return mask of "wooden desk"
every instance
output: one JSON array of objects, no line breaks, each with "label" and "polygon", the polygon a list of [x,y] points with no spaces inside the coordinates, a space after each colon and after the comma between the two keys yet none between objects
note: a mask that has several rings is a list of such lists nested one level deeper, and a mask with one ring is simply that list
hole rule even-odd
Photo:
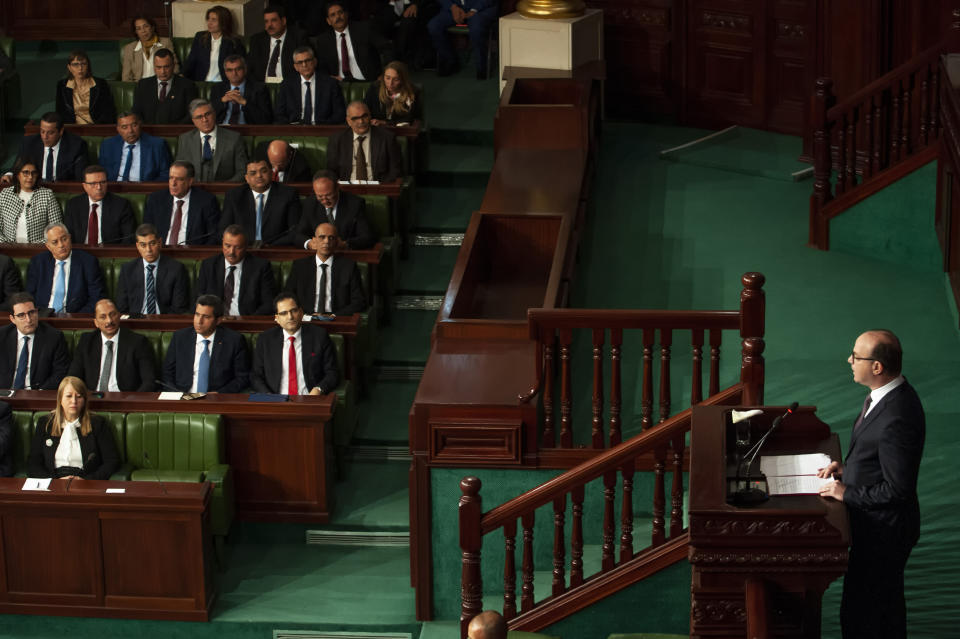
[{"label": "wooden desk", "polygon": [[[195,621],[206,621],[214,596],[211,537],[208,530],[212,486],[208,483],[177,483],[82,481],[53,480],[49,492],[21,491],[24,479],[0,477],[0,612],[7,614],[30,614]],[[125,488],[125,494],[106,494],[105,489],[113,487]]]},{"label": "wooden desk", "polygon": [[[225,418],[227,459],[235,478],[237,518],[251,520],[292,521],[324,523],[328,521],[332,505],[331,497],[333,456],[330,422],[335,404],[335,396],[297,396],[286,402],[250,402],[247,394],[212,394],[201,400],[176,402],[158,399],[158,393],[119,393],[105,393],[103,399],[93,398],[90,403],[91,410],[113,412],[191,412],[220,414]],[[56,404],[55,391],[16,391],[15,397],[6,400],[14,410],[46,411]]]}]

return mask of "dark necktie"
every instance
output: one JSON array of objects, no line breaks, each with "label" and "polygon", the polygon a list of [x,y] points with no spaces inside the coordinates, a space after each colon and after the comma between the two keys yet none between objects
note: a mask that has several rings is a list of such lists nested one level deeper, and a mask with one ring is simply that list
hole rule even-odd
[{"label": "dark necktie", "polygon": [[[233,124],[238,124],[239,119],[238,114],[240,110],[240,105],[235,102],[230,102],[228,106],[230,113],[228,120],[228,124],[235,125]],[[239,87],[232,87],[231,89],[234,91],[239,91]]]},{"label": "dark necktie", "polygon": [[165,100],[167,96],[167,81],[160,81],[160,88],[158,100],[161,102]]},{"label": "dark necktie", "polygon": [[145,290],[146,305],[146,314],[158,314],[155,278],[154,271],[157,266],[153,264],[147,264],[146,291]]},{"label": "dark necktie", "polygon": [[23,339],[23,344],[17,366],[13,387],[14,390],[24,389],[25,381],[28,367],[29,351],[29,337],[25,336]]},{"label": "dark necktie", "polygon": [[203,161],[212,161],[212,148],[210,142],[211,134],[205,134],[204,139],[202,151],[202,157]]},{"label": "dark necktie", "polygon": [[862,410],[854,425],[854,431],[861,425],[870,406],[872,402],[872,395],[868,394],[864,402]]},{"label": "dark necktie", "polygon": [[327,304],[326,303],[327,274],[328,264],[320,264],[321,272],[319,284],[319,289],[317,297],[316,312],[319,313],[325,313]]},{"label": "dark necktie", "polygon": [[130,176],[132,165],[133,158],[133,154],[135,147],[134,145],[128,145],[127,148],[128,153],[123,171],[123,173],[120,180],[126,182],[130,181]]},{"label": "dark necktie", "polygon": [[295,349],[295,337],[292,336],[288,338],[289,342],[288,367],[288,395],[299,395],[298,386],[297,364]]},{"label": "dark necktie", "polygon": [[359,180],[364,181],[368,180],[367,173],[368,175],[367,162],[363,148],[363,143],[366,136],[359,136],[357,139],[356,168],[356,179]]},{"label": "dark necktie", "polygon": [[88,220],[88,231],[87,244],[93,246],[98,244],[99,229],[98,228],[98,218],[97,213],[98,207],[98,203],[93,203],[91,209]]},{"label": "dark necktie", "polygon": [[349,57],[349,53],[345,33],[340,34],[341,69],[343,80],[352,80],[352,75],[350,70]]},{"label": "dark necktie", "polygon": [[230,266],[228,270],[229,271],[224,283],[224,290],[223,295],[224,307],[227,314],[230,314],[230,309],[234,295],[235,283],[235,274],[236,266]]},{"label": "dark necktie", "polygon": [[270,59],[268,63],[267,72],[267,77],[276,77],[277,65],[279,61],[281,49],[281,40],[276,38],[275,43]]},{"label": "dark necktie", "polygon": [[312,102],[312,98],[310,88],[310,83],[308,80],[305,84],[305,91],[303,111],[303,122],[306,124],[312,124],[313,113]]},{"label": "dark necktie", "polygon": [[56,181],[56,177],[54,167],[54,153],[52,147],[47,147],[48,154],[46,159],[45,178],[48,181]]},{"label": "dark necktie", "polygon": [[114,345],[112,340],[108,340],[106,343],[106,352],[104,356],[103,364],[97,388],[98,392],[108,392],[109,380],[114,357],[113,345]]},{"label": "dark necktie", "polygon": [[182,199],[178,199],[176,203],[176,209],[171,227],[170,236],[168,245],[175,246],[179,244],[179,236],[182,223],[183,207],[184,202]]},{"label": "dark necktie", "polygon": [[335,220],[334,219],[334,208],[325,208],[326,220],[327,223],[334,224]]}]

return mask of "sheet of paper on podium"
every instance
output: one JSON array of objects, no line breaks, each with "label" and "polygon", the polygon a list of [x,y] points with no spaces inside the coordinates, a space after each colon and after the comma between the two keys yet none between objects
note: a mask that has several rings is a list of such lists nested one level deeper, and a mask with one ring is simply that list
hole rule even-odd
[{"label": "sheet of paper on podium", "polygon": [[819,470],[829,465],[831,461],[830,457],[822,453],[770,456],[761,457],[760,467],[767,480],[769,495],[818,494],[821,486],[834,480],[822,479],[816,476]]}]

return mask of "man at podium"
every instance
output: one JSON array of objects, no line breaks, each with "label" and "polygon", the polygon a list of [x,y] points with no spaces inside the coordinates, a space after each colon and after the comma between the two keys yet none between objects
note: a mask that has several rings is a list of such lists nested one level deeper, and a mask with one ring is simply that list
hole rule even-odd
[{"label": "man at podium", "polygon": [[906,613],[904,597],[904,570],[909,555],[919,536],[920,522],[917,481],[925,434],[925,418],[919,396],[901,374],[902,350],[898,338],[888,330],[872,330],[859,335],[847,361],[851,365],[854,381],[871,389],[854,426],[845,463],[834,461],[820,472],[821,477],[838,480],[821,488],[821,495],[844,502],[848,510],[851,533],[851,545],[841,604],[841,626],[844,639],[906,637]]}]

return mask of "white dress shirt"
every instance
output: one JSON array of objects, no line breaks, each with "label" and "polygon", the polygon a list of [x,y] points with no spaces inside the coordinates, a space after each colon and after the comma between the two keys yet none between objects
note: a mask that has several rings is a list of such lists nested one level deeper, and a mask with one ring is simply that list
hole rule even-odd
[{"label": "white dress shirt", "polygon": [[113,338],[107,338],[102,332],[100,332],[102,343],[100,364],[97,370],[102,373],[104,362],[107,351],[107,342],[113,342],[113,357],[108,379],[108,386],[107,391],[112,392],[119,392],[116,373],[116,367],[118,358],[119,338],[119,332],[114,334]]},{"label": "white dress shirt", "polygon": [[331,255],[326,261],[321,260],[318,256],[315,256],[316,267],[317,271],[315,290],[315,300],[314,309],[319,304],[320,294],[321,264],[328,264],[325,286],[325,308],[315,311],[321,313],[332,313],[332,280],[333,264],[335,255]]},{"label": "white dress shirt", "polygon": [[904,376],[900,375],[883,386],[873,390],[870,392],[871,402],[867,410],[864,414],[864,418],[868,415],[884,396],[905,382]]},{"label": "white dress shirt", "polygon": [[64,307],[66,307],[70,278],[70,273],[72,258],[72,250],[71,254],[65,259],[62,268],[59,260],[54,258],[54,263],[53,278],[51,283],[50,296],[48,303],[48,308],[54,308],[54,292],[56,289],[56,284],[59,273],[59,269],[63,268],[64,272],[64,294],[63,301]]},{"label": "white dress shirt", "polygon": [[[165,244],[187,245],[187,233],[190,202],[191,190],[182,198],[173,197],[172,207],[170,213],[170,224]],[[184,203],[183,207],[180,230],[177,238],[171,238],[171,234],[173,229],[173,222],[175,218],[177,207],[177,202],[182,199]]]},{"label": "white dress shirt", "polygon": [[336,40],[336,47],[338,58],[338,77],[342,72],[343,64],[341,42],[341,35],[345,36],[349,55],[349,66],[350,72],[355,80],[366,80],[363,75],[357,63],[355,50],[352,43],[349,26],[341,33],[334,31],[334,35]]},{"label": "white dress shirt", "polygon": [[196,333],[195,353],[193,362],[191,387],[189,392],[193,393],[197,392],[198,382],[198,378],[199,360],[204,348],[203,340],[209,340],[209,345],[207,346],[212,361],[212,352],[216,331],[215,331],[208,337],[204,337],[200,334]]},{"label": "white dress shirt", "polygon": [[53,181],[55,176],[47,175],[47,159],[48,155],[52,150],[53,156],[53,166],[54,174],[56,173],[56,169],[59,156],[60,140],[52,147],[44,147],[43,152],[43,156],[41,162],[42,166],[40,168],[42,178],[47,181]]},{"label": "white dress shirt", "polygon": [[210,37],[211,45],[208,73],[204,81],[211,82],[219,82],[221,79],[219,68],[219,55],[221,44],[223,40],[222,33],[221,36],[217,38]]},{"label": "white dress shirt", "polygon": [[63,424],[62,432],[55,456],[55,467],[69,467],[82,468],[83,464],[82,453],[77,432],[80,427],[80,421],[78,419]]},{"label": "white dress shirt", "polygon": [[[146,78],[155,76],[155,71],[153,65],[153,60],[155,52],[161,48],[163,48],[158,39],[156,43],[153,44],[147,52],[143,65],[141,78]],[[138,40],[134,48],[134,52],[139,52],[143,56],[143,42]]]},{"label": "white dress shirt", "polygon": [[281,350],[282,356],[282,366],[280,383],[278,386],[280,393],[290,395],[288,383],[289,377],[289,369],[288,365],[290,344],[289,337],[294,337],[294,346],[297,365],[297,373],[298,395],[308,395],[310,390],[306,386],[306,382],[303,371],[302,361],[302,329],[298,329],[294,334],[288,334],[284,329],[283,334],[284,342]]},{"label": "white dress shirt", "polygon": [[21,189],[18,193],[18,197],[22,200],[23,206],[17,220],[16,239],[17,243],[28,243],[29,239],[27,227],[27,219],[28,211],[33,195],[34,191],[26,192]]},{"label": "white dress shirt", "polygon": [[21,352],[23,347],[23,341],[25,337],[29,338],[27,344],[27,365],[26,376],[24,382],[24,389],[31,389],[31,384],[30,373],[32,361],[32,352],[35,340],[35,334],[26,335],[21,333],[18,328],[15,356],[14,376],[19,364]]}]

